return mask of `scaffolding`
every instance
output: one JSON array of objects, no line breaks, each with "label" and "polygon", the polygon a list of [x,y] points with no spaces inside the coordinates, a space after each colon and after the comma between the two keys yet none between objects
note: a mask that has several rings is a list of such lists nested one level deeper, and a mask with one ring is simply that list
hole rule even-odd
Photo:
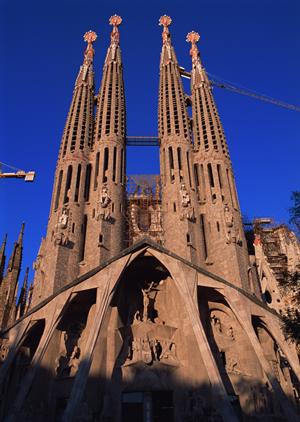
[{"label": "scaffolding", "polygon": [[126,229],[127,234],[126,241],[128,247],[145,236],[153,239],[159,244],[163,244],[162,216],[161,197],[161,180],[159,175],[131,175],[127,177],[127,186],[126,191],[127,195],[126,202]]}]

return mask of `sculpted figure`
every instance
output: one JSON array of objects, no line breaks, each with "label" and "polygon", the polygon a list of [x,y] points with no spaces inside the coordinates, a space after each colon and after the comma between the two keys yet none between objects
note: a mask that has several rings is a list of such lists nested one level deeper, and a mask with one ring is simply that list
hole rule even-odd
[{"label": "sculpted figure", "polygon": [[224,212],[225,222],[227,227],[232,227],[233,225],[233,216],[232,212],[227,204],[226,206],[225,204],[224,208]]},{"label": "sculpted figure", "polygon": [[142,289],[143,299],[143,317],[142,319],[145,323],[148,319],[148,308],[150,300],[149,299],[149,293],[151,292],[154,282],[151,282],[150,286],[146,289],[147,288]]},{"label": "sculpted figure", "polygon": [[111,215],[110,213],[109,204],[111,203],[111,199],[109,195],[108,189],[106,185],[103,185],[98,204],[99,204],[100,208],[99,212],[98,213],[98,219],[107,220],[109,220]]},{"label": "sculpted figure", "polygon": [[62,229],[63,229],[67,228],[68,222],[68,210],[65,208],[64,208],[60,217],[59,218],[57,226],[57,228]]},{"label": "sculpted figure", "polygon": [[182,183],[181,186],[180,192],[181,198],[181,202],[183,207],[188,207],[190,204],[190,197],[188,192],[184,183]]}]

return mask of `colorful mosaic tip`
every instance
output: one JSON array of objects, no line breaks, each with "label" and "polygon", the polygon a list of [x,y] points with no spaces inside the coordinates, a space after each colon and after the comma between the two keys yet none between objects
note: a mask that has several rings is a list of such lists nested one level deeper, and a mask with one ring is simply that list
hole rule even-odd
[{"label": "colorful mosaic tip", "polygon": [[159,25],[166,27],[168,27],[172,22],[172,21],[171,17],[167,16],[168,15],[164,15],[160,17],[159,21]]},{"label": "colorful mosaic tip", "polygon": [[186,37],[186,41],[189,42],[193,43],[193,44],[198,42],[200,38],[200,36],[197,32],[193,31],[192,31],[188,33]]},{"label": "colorful mosaic tip", "polygon": [[97,34],[93,31],[89,30],[91,31],[89,31],[85,33],[83,38],[85,39],[83,40],[90,44],[91,43],[93,43],[97,38]]},{"label": "colorful mosaic tip", "polygon": [[115,14],[116,15],[111,16],[109,20],[110,25],[117,26],[119,26],[122,22],[122,18],[119,16]]}]

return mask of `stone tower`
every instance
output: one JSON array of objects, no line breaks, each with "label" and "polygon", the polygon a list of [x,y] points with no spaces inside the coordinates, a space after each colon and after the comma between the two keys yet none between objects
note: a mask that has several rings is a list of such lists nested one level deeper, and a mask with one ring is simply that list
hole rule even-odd
[{"label": "stone tower", "polygon": [[164,236],[164,246],[194,263],[199,263],[200,245],[200,231],[197,225],[198,221],[198,208],[192,171],[192,147],[190,122],[186,107],[186,102],[177,60],[168,28],[171,23],[171,18],[167,16],[161,16],[160,23],[163,27],[162,39],[163,43],[160,61],[159,106],[159,116],[160,163],[162,182],[162,216]]},{"label": "stone tower", "polygon": [[[196,421],[213,422],[287,422],[299,420],[300,388],[299,350],[285,339],[281,329],[282,319],[276,311],[267,306],[258,285],[256,290],[248,287],[248,258],[228,150],[207,77],[196,46],[199,36],[194,31],[187,35],[192,45],[191,100],[184,95],[180,71],[169,33],[170,17],[164,16],[159,19],[164,31],[160,66],[159,127],[161,183],[159,177],[136,177],[133,191],[125,190],[125,105],[119,35],[120,17],[115,15],[109,20],[113,28],[104,66],[95,122],[93,126],[94,89],[92,64],[96,34],[90,31],[84,35],[88,44],[76,84],[57,165],[47,236],[42,242],[35,265],[34,296],[28,311],[32,289],[26,304],[24,297],[27,286],[26,275],[17,308],[17,321],[6,318],[8,325],[0,331],[0,420],[11,422],[24,421],[180,422]],[[9,303],[15,299],[16,282],[22,251],[22,231],[10,262]],[[260,272],[264,272],[269,260],[257,251]],[[0,250],[0,273],[4,267],[5,247]],[[186,103],[192,104],[193,122],[191,126]],[[124,232],[130,227],[129,245],[124,246]],[[298,254],[298,248],[290,247],[285,256]],[[279,250],[277,259],[283,259]]]},{"label": "stone tower", "polygon": [[192,60],[191,83],[191,95],[192,105],[194,150],[193,151],[193,170],[199,207],[199,226],[203,239],[202,255],[205,263],[213,273],[217,274],[244,288],[249,289],[248,277],[249,261],[241,215],[228,148],[221,122],[212,93],[211,85],[201,61],[198,49],[196,44],[199,39],[199,34],[193,31],[187,35],[187,41],[191,43],[190,53]]},{"label": "stone tower", "polygon": [[[13,323],[16,318],[16,299],[18,291],[18,281],[21,269],[23,249],[24,224],[23,223],[17,240],[14,244],[4,278],[0,276],[0,328],[2,329]],[[0,265],[2,275],[5,265],[5,254],[6,236],[0,250]]]},{"label": "stone tower", "polygon": [[123,74],[118,26],[122,23],[121,17],[115,15],[110,18],[110,23],[113,27],[110,45],[106,54],[101,85],[97,99],[97,108],[93,141],[93,149],[90,155],[90,165],[92,169],[90,200],[86,208],[87,228],[85,253],[88,268],[92,268],[119,253],[124,247],[124,229],[125,185],[125,145],[126,127],[125,104]]},{"label": "stone tower", "polygon": [[33,303],[39,302],[42,298],[46,297],[78,276],[80,264],[82,260],[85,241],[86,226],[85,211],[86,204],[89,200],[91,172],[91,166],[89,162],[89,156],[92,144],[94,99],[93,44],[97,37],[94,32],[90,31],[84,35],[84,40],[88,43],[84,55],[84,59],[75,83],[74,91],[61,142],[58,160],[56,168],[53,192],[46,238],[42,240],[41,246],[34,267],[36,271],[34,283],[36,287],[33,296]]}]

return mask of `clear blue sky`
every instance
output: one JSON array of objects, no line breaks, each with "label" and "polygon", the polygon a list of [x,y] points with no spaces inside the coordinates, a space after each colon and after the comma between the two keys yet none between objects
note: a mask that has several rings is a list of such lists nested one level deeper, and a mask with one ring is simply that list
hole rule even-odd
[{"label": "clear blue sky", "polygon": [[[185,40],[186,33],[194,29],[202,35],[199,46],[204,64],[210,73],[287,102],[300,105],[299,93],[300,57],[300,2],[296,0],[173,0],[159,1],[91,0],[27,1],[1,0],[0,5],[1,64],[0,71],[0,117],[1,161],[22,169],[37,171],[36,181],[30,184],[20,180],[2,180],[0,184],[1,203],[0,236],[9,233],[8,248],[10,252],[22,221],[26,222],[23,273],[26,265],[32,266],[38,250],[41,237],[46,231],[53,179],[59,144],[70,102],[74,83],[82,59],[84,47],[83,34],[91,28],[99,34],[95,46],[96,89],[99,89],[103,62],[109,41],[110,27],[107,20],[114,12],[122,16],[121,36],[127,109],[127,126],[129,135],[157,135],[157,101],[161,39],[161,28],[157,25],[161,14],[169,14],[173,20],[171,28],[173,43],[181,65],[190,69],[189,47]],[[291,191],[300,189],[299,177],[300,157],[299,137],[300,129],[300,114],[246,97],[215,88],[214,93],[229,145],[242,211],[246,216],[272,216],[278,222],[287,222]],[[128,173],[159,173],[157,148],[128,148]]]}]

